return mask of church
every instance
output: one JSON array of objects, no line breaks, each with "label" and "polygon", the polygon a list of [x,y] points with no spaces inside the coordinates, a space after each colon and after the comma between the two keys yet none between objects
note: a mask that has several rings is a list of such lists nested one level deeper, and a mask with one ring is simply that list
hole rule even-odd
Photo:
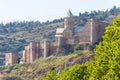
[{"label": "church", "polygon": [[70,10],[69,10],[66,17],[64,19],[64,28],[57,28],[55,38],[57,39],[55,40],[59,42],[57,43],[62,45],[62,41],[61,43],[59,39],[65,39],[65,43],[67,44],[71,44],[71,45],[83,42],[86,42],[90,44],[93,44],[99,41],[103,35],[105,30],[105,27],[109,24],[106,22],[101,22],[96,19],[89,19],[88,22],[86,22],[85,26],[80,28],[81,27],[77,27],[75,24],[75,20],[73,15]]},{"label": "church", "polygon": [[[88,43],[86,44],[92,45],[99,41],[102,37],[104,33],[105,29],[108,24],[107,22],[103,22],[96,19],[90,19],[86,22],[85,26],[81,27],[78,27],[75,23],[75,18],[71,11],[69,10],[67,13],[66,17],[64,19],[64,27],[62,28],[57,28],[56,31],[55,38],[55,42],[47,41],[49,40],[44,40],[44,42],[43,43],[39,42],[32,42],[27,46],[25,48],[22,54],[22,56],[21,61],[24,62],[32,62],[37,59],[41,58],[45,58],[54,54],[51,53],[54,53],[60,50],[63,46],[67,45],[71,45],[73,46],[77,44],[84,43]],[[9,63],[8,61],[7,64]]]}]

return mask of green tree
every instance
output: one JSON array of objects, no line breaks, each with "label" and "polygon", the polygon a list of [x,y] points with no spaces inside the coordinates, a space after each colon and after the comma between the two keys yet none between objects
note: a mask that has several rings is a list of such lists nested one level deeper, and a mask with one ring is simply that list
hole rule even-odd
[{"label": "green tree", "polygon": [[52,70],[45,76],[47,77],[44,77],[40,80],[57,80],[57,71],[53,70]]},{"label": "green tree", "polygon": [[120,54],[120,15],[118,16],[117,16],[115,20],[114,20],[112,25],[108,26],[106,29],[105,35],[103,37],[103,41],[99,43],[100,44],[96,47],[95,52],[95,56],[96,54],[95,58],[96,62],[95,60],[95,66],[93,67],[97,68],[92,71],[95,71],[94,75],[96,76],[93,76],[97,78],[95,79],[110,80],[119,80],[120,78],[120,70],[119,72],[120,66],[119,68],[120,62],[120,56],[119,58]]},{"label": "green tree", "polygon": [[58,80],[84,80],[85,79],[86,71],[87,67],[83,64],[83,65],[78,64],[76,65],[75,65],[72,67],[66,69],[62,71],[59,75],[59,76]]}]

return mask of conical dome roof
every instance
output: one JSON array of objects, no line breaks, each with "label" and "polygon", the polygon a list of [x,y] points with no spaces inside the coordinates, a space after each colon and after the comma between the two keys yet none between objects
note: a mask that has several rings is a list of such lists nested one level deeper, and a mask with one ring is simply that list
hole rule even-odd
[{"label": "conical dome roof", "polygon": [[73,17],[73,15],[71,11],[70,10],[67,12],[67,16],[65,17]]}]

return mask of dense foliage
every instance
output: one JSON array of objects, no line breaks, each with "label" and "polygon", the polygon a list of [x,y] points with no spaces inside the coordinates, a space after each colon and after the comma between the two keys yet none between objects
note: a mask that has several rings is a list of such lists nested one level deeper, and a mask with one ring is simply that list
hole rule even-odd
[{"label": "dense foliage", "polygon": [[[60,19],[56,19],[52,21],[48,21],[40,23],[42,22],[38,21],[27,21],[19,22],[17,21],[4,24],[2,22],[0,25],[0,52],[4,53],[7,52],[18,52],[23,50],[24,46],[28,44],[29,42],[33,41],[37,42],[43,40],[44,38],[48,38],[54,41],[54,37],[55,31],[57,27],[63,27],[63,20],[62,18]],[[102,21],[104,21],[111,22],[114,17],[120,13],[120,8],[116,8],[115,5],[112,9],[104,11],[93,11],[89,12],[79,13],[79,16],[74,17],[76,18],[76,23],[78,26],[82,26],[86,23],[87,19],[94,18],[96,18]]]},{"label": "dense foliage", "polygon": [[118,16],[116,18],[111,25],[110,25],[106,28],[105,35],[103,37],[103,41],[99,43],[100,44],[96,46],[95,51],[95,56],[91,61],[87,62],[84,64],[78,64],[71,67],[65,69],[58,74],[52,73],[47,74],[45,78],[42,79],[45,80],[50,80],[49,74],[54,76],[53,78],[55,79],[50,79],[53,80],[120,80],[120,15]]}]

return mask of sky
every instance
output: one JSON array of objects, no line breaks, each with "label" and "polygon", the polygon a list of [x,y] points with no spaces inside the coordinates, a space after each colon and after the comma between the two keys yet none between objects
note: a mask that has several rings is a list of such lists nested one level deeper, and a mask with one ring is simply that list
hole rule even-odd
[{"label": "sky", "polygon": [[0,0],[0,22],[7,23],[5,22],[22,21],[37,21],[37,20],[41,22],[44,22],[48,20],[52,21],[51,20],[65,17],[68,10],[70,9],[71,11],[74,15],[78,15],[80,11],[82,13],[86,11],[91,12],[89,11],[98,10],[103,10],[110,9],[114,6],[120,7],[120,0]]}]

